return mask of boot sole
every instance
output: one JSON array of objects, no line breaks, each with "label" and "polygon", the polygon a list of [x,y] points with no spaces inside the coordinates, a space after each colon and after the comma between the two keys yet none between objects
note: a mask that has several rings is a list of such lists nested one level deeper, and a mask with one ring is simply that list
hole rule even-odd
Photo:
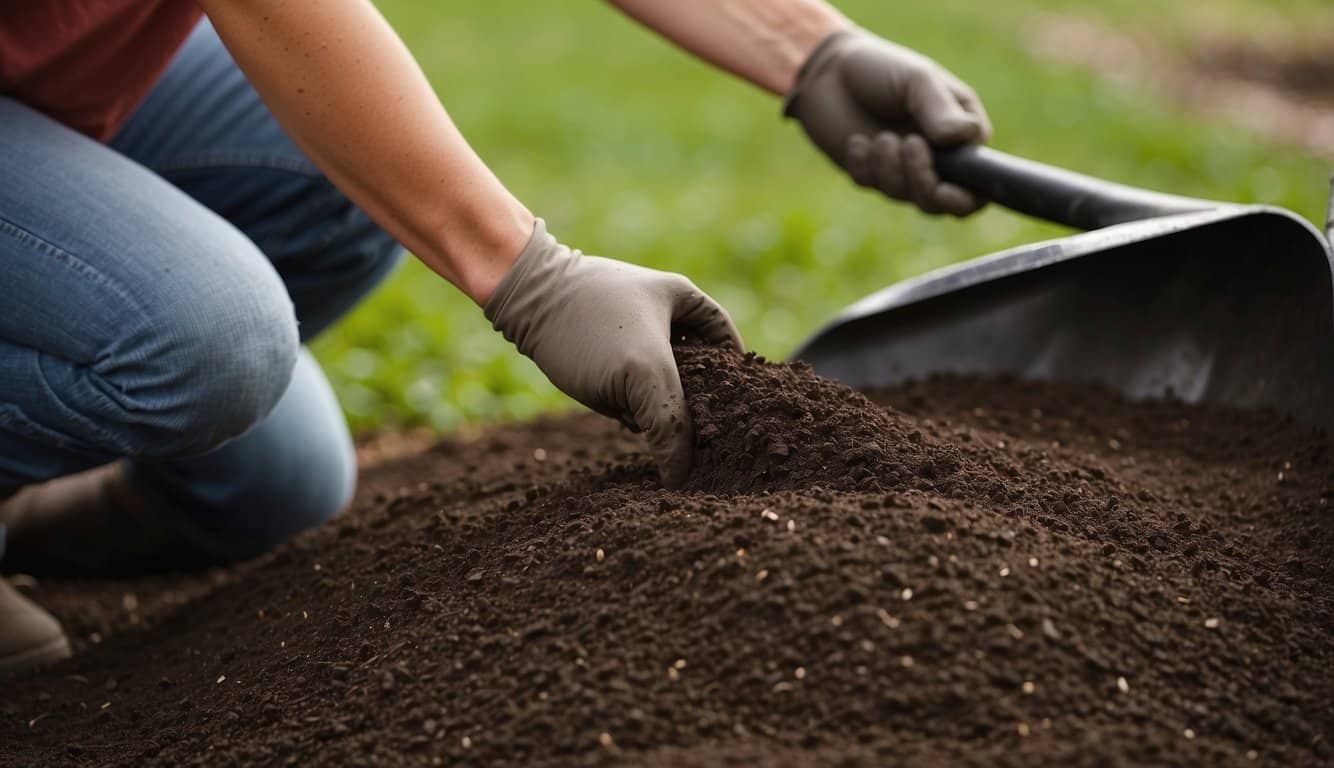
[{"label": "boot sole", "polygon": [[67,638],[62,635],[44,644],[19,653],[0,658],[0,677],[31,670],[46,666],[69,657],[71,653]]}]

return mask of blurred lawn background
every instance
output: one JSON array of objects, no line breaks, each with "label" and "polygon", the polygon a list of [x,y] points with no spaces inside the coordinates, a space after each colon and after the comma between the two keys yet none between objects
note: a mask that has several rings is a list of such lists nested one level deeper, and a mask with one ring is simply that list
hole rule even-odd
[{"label": "blurred lawn background", "polygon": [[[889,283],[960,260],[1066,232],[994,209],[964,221],[930,218],[855,187],[811,148],[796,125],[779,119],[777,100],[691,59],[599,2],[503,0],[381,0],[378,5],[410,45],[457,123],[498,175],[564,242],[589,252],[687,274],[730,309],[751,349],[780,358],[845,305]],[[860,24],[934,57],[978,89],[995,123],[997,148],[1115,180],[1189,195],[1286,206],[1316,220],[1323,216],[1329,163],[1190,114],[1143,90],[1036,60],[1026,50],[1027,35],[1041,12],[1078,13],[1130,32],[1148,30],[1167,44],[1185,44],[1198,26],[1243,34],[1259,28],[1282,34],[1334,21],[1324,0],[1183,0],[1168,5],[1130,0],[942,0],[932,3],[844,0],[839,7]],[[413,260],[355,314],[315,345],[357,431],[422,424],[443,431],[467,422],[525,418],[574,405],[548,385],[536,368],[496,335],[470,302]]]}]

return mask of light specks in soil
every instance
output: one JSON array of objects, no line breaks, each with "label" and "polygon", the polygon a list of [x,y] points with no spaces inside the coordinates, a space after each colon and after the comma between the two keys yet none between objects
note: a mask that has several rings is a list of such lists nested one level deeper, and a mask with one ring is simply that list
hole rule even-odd
[{"label": "light specks in soil", "polygon": [[[1329,444],[1271,418],[1158,404],[1130,405],[1088,388],[946,379],[858,396],[796,367],[698,357],[682,367],[687,389],[706,461],[685,491],[662,491],[640,438],[592,416],[500,428],[379,464],[364,474],[359,500],[344,516],[272,555],[212,577],[94,585],[43,583],[26,587],[60,616],[74,636],[106,639],[48,675],[6,682],[0,705],[0,765],[209,765],[282,764],[630,766],[821,765],[1203,765],[1264,759],[1276,765],[1311,765],[1328,758],[1328,700],[1334,688],[1334,530],[1319,503],[1334,486]],[[136,626],[122,598],[137,595]]]}]

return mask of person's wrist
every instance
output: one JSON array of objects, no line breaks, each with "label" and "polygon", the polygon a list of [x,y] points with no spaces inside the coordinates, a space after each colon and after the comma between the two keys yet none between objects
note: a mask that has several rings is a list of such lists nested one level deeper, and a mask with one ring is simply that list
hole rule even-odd
[{"label": "person's wrist", "polygon": [[485,306],[495,292],[496,287],[524,250],[533,235],[536,219],[532,213],[521,205],[501,216],[488,216],[478,228],[477,242],[473,249],[474,253],[460,272],[461,288],[478,306]]},{"label": "person's wrist", "polygon": [[785,70],[780,79],[783,84],[778,92],[785,97],[791,94],[798,82],[800,74],[817,50],[837,34],[856,29],[856,25],[846,17],[837,12],[813,18],[794,36],[790,55],[785,63]]},{"label": "person's wrist", "polygon": [[546,229],[544,220],[536,219],[529,239],[513,263],[492,290],[492,295],[481,305],[485,319],[524,355],[533,357],[532,334],[540,318],[549,316],[548,309],[557,307],[564,302],[557,282],[564,271],[563,264],[570,254]]}]

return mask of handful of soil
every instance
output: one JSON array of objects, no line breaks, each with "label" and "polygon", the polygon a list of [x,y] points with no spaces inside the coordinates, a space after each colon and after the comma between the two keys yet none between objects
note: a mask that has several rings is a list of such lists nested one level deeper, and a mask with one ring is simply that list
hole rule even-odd
[{"label": "handful of soil", "polygon": [[959,467],[959,457],[948,449],[926,446],[922,433],[891,410],[879,406],[844,385],[819,376],[805,363],[771,363],[753,353],[742,354],[707,345],[685,344],[676,346],[676,357],[695,430],[694,469],[685,489],[723,493],[789,490],[819,486],[831,489],[871,491],[897,489],[954,473]]}]

